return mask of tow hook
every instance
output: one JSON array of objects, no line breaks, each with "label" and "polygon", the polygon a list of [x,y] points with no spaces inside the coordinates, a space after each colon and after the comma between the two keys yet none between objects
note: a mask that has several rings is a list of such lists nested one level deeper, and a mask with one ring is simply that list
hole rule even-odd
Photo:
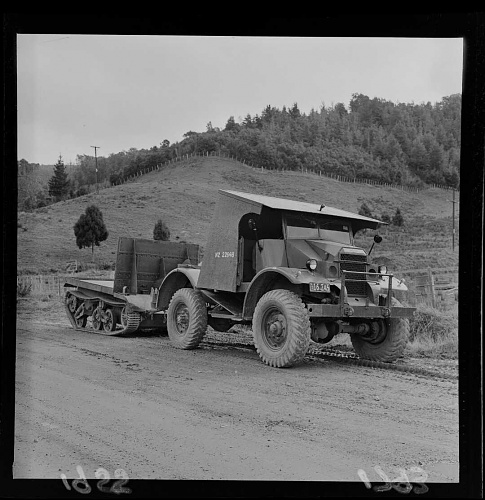
[{"label": "tow hook", "polygon": [[382,316],[386,318],[390,317],[390,313],[391,313],[390,309],[385,307],[381,307],[381,312]]},{"label": "tow hook", "polygon": [[346,303],[342,309],[343,314],[346,316],[352,316],[354,313],[354,309],[349,305],[347,304]]}]

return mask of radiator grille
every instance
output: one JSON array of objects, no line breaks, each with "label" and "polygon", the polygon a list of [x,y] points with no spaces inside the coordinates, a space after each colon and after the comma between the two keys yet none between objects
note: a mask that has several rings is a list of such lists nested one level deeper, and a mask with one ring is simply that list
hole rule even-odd
[{"label": "radiator grille", "polygon": [[[349,271],[366,272],[366,255],[342,254],[339,256],[341,261],[340,266],[341,271]],[[346,287],[349,295],[366,296],[366,275],[362,274],[346,273]],[[357,281],[347,281],[348,280],[359,280]]]}]

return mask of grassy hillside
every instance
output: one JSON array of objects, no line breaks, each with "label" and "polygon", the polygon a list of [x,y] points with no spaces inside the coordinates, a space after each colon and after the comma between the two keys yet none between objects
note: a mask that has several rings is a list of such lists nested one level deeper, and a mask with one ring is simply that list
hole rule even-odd
[{"label": "grassy hillside", "polygon": [[[376,217],[385,212],[392,216],[399,207],[406,223],[403,228],[386,227],[380,230],[385,240],[373,250],[374,258],[388,264],[393,270],[432,267],[456,267],[458,263],[458,216],[454,253],[451,248],[452,228],[452,215],[451,193],[436,188],[416,193],[409,193],[398,189],[360,184],[343,183],[315,175],[292,172],[261,172],[232,160],[210,157],[190,159],[140,177],[136,181],[56,204],[28,213],[20,212],[18,219],[18,273],[45,273],[63,272],[66,262],[76,259],[81,262],[91,262],[91,249],[78,249],[75,242],[73,226],[88,205],[95,204],[101,209],[109,235],[108,239],[95,249],[95,258],[98,263],[112,263],[115,259],[118,236],[152,238],[153,228],[158,219],[162,218],[170,227],[172,241],[177,238],[205,246],[208,229],[216,202],[218,189],[230,189],[318,203],[356,212],[364,201]],[[358,239],[366,249],[370,244],[371,234]]]}]

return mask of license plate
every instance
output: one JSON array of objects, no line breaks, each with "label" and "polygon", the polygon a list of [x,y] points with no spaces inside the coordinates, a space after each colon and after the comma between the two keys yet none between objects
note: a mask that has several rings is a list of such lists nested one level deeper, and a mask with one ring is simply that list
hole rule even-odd
[{"label": "license plate", "polygon": [[326,283],[315,283],[311,282],[310,284],[309,282],[309,288],[310,292],[324,292],[329,293],[330,291],[330,285]]}]

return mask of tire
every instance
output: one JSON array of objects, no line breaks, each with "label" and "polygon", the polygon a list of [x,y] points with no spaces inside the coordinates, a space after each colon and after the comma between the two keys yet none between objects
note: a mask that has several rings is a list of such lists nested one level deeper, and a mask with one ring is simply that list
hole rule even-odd
[{"label": "tire", "polygon": [[206,304],[200,292],[189,288],[182,288],[175,292],[170,302],[167,312],[167,322],[168,336],[175,347],[182,349],[194,349],[198,347],[207,329],[207,321],[208,321]]},{"label": "tire", "polygon": [[253,318],[253,332],[255,347],[262,361],[270,366],[280,368],[293,366],[301,362],[309,347],[311,331],[310,320],[306,308],[298,295],[288,290],[278,289],[265,293],[256,305]]},{"label": "tire", "polygon": [[[402,318],[392,318],[379,321],[380,327],[379,331],[374,338],[356,334],[351,334],[351,339],[355,352],[363,359],[390,363],[395,361],[401,357],[407,344],[409,336],[409,320]],[[401,306],[398,300],[392,297],[392,306]]]}]

